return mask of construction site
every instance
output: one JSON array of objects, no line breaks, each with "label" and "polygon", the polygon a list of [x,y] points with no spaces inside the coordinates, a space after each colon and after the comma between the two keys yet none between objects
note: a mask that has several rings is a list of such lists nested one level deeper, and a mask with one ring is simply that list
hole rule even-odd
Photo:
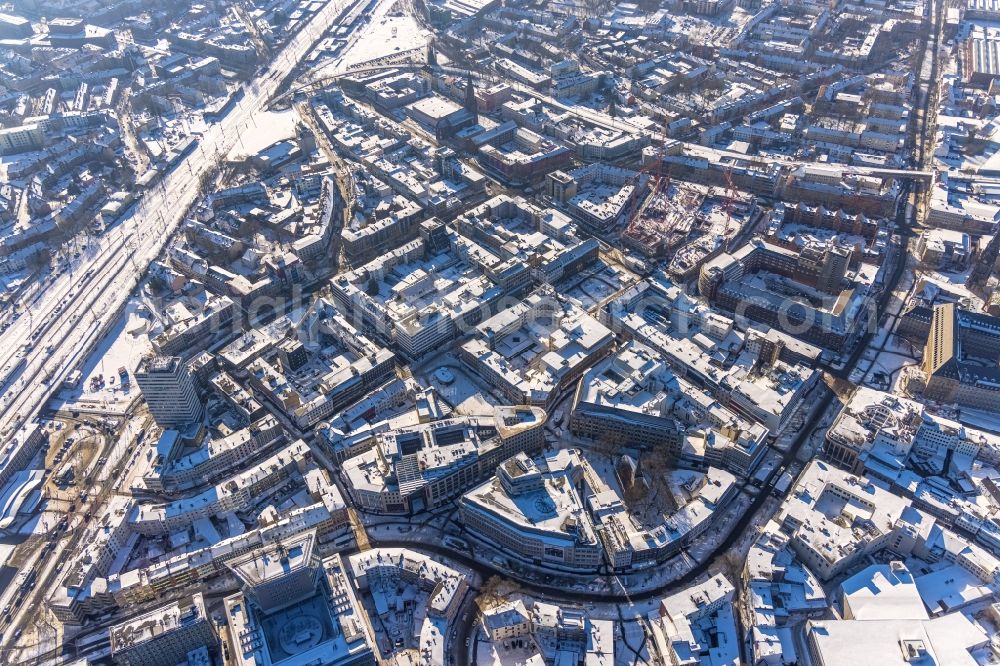
[{"label": "construction site", "polygon": [[628,224],[621,237],[622,244],[651,258],[663,258],[687,239],[694,227],[695,215],[704,200],[707,191],[706,187],[661,178],[656,181],[651,194],[631,217]]}]

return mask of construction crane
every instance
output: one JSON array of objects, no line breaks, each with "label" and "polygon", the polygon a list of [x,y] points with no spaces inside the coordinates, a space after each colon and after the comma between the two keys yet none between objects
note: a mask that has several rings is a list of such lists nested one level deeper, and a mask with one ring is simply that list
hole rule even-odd
[{"label": "construction crane", "polygon": [[732,178],[732,165],[728,164],[723,172],[724,176],[727,185],[727,189],[724,207],[726,218],[726,222],[723,236],[728,238],[732,216],[732,212],[734,201],[735,187]]},{"label": "construction crane", "polygon": [[[653,185],[649,200],[654,198],[664,189],[663,172],[663,167],[666,145],[668,138],[668,124],[665,117],[661,128],[660,147],[655,162],[655,172]],[[626,233],[630,234],[634,232],[639,208],[640,198],[637,194],[633,194],[633,200],[631,208],[627,216]],[[653,165],[645,165],[640,168],[632,180],[633,192],[637,193],[642,181],[643,176],[649,176]],[[666,180],[669,184],[670,173],[668,169]]]}]

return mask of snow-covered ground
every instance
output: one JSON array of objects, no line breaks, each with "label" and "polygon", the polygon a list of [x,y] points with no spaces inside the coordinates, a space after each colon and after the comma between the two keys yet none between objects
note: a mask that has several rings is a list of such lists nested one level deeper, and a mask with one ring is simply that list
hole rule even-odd
[{"label": "snow-covered ground", "polygon": [[619,622],[621,634],[616,640],[615,655],[615,666],[637,666],[650,662],[650,650],[651,642],[647,637],[647,629],[642,621]]},{"label": "snow-covered ground", "polygon": [[17,544],[4,544],[0,543],[0,566],[4,566],[12,554]]},{"label": "snow-covered ground", "polygon": [[347,69],[352,65],[416,48],[425,46],[429,35],[428,31],[421,29],[415,18],[405,12],[400,4],[394,0],[381,0],[371,12],[369,22],[352,34],[350,40],[338,55],[321,60],[313,72],[313,78],[321,78]]},{"label": "snow-covered ground", "polygon": [[294,137],[297,114],[293,109],[287,109],[283,111],[265,111],[255,115],[250,126],[247,130],[240,133],[239,139],[229,154],[229,158],[233,159],[253,155],[281,140]]},{"label": "snow-covered ground", "polygon": [[[46,508],[30,517],[18,530],[18,534],[24,536],[49,534],[52,530],[66,515],[64,509],[50,509]],[[48,500],[43,506],[48,507],[52,500]]]},{"label": "snow-covered ground", "polygon": [[[896,335],[895,331],[899,323],[899,318],[913,295],[913,291],[916,287],[916,273],[907,268],[889,300],[885,312],[888,316],[884,318],[878,331],[869,344],[858,364],[850,376],[850,381],[856,384],[864,384],[880,390],[896,390],[902,377],[906,377],[905,368],[919,364],[919,355],[921,350],[914,348],[906,341]],[[939,274],[935,274],[941,287],[948,278]]]},{"label": "snow-covered ground", "polygon": [[381,57],[402,51],[424,46],[427,39],[427,32],[421,29],[415,18],[409,15],[395,16],[387,16],[393,3],[381,2],[375,11],[372,19],[364,29],[353,47],[342,60],[343,64],[348,65]]},{"label": "snow-covered ground", "polygon": [[910,357],[883,351],[874,362],[865,383],[882,390],[890,390],[895,392],[898,381],[902,375],[901,370],[907,366],[917,365],[917,361]]},{"label": "snow-covered ground", "polygon": [[[464,415],[484,415],[492,413],[494,406],[500,403],[479,380],[467,373],[454,356],[448,353],[436,357],[423,364],[419,371],[414,369],[415,376],[422,386],[434,386],[442,399],[454,408],[456,413]],[[441,367],[447,368],[453,381],[445,385],[433,375]]]},{"label": "snow-covered ground", "polygon": [[[140,359],[152,350],[149,334],[152,322],[140,301],[133,299],[129,303],[115,325],[101,341],[86,361],[81,371],[82,379],[76,388],[62,391],[58,396],[63,408],[83,407],[92,409],[99,408],[117,412],[123,410],[139,393],[132,374]],[[128,386],[122,387],[118,372],[121,367],[127,368],[131,380]],[[102,376],[104,382],[96,381]]]}]

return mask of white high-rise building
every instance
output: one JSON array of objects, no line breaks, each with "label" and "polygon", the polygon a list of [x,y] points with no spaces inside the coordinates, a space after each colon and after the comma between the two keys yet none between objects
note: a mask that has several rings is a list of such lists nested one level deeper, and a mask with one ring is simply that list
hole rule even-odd
[{"label": "white high-rise building", "polygon": [[164,428],[176,428],[200,421],[203,414],[203,406],[197,392],[194,380],[187,367],[179,357],[152,356],[142,360],[136,370],[135,377],[151,413],[158,425]]}]

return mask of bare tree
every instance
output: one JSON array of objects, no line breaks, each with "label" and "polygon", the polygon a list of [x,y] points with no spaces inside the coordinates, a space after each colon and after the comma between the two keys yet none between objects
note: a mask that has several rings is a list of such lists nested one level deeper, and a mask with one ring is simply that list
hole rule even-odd
[{"label": "bare tree", "polygon": [[514,582],[499,576],[494,575],[487,580],[482,587],[479,595],[475,600],[481,612],[485,612],[503,604],[507,602],[511,595],[520,590],[520,587]]}]

